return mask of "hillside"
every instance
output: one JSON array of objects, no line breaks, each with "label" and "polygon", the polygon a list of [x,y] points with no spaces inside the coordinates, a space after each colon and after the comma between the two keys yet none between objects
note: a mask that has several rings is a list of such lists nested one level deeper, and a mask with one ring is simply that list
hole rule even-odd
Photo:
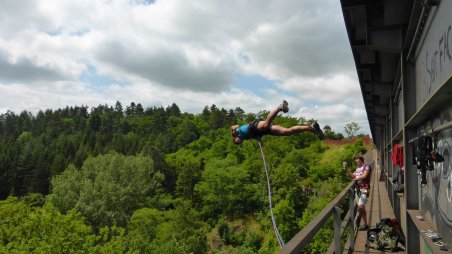
[{"label": "hillside", "polygon": [[[0,253],[13,251],[59,253],[66,249],[84,253],[100,252],[173,253],[276,253],[279,247],[272,230],[269,213],[264,169],[257,142],[249,140],[240,146],[234,145],[230,136],[229,125],[249,122],[255,118],[255,114],[245,112],[239,108],[229,110],[219,109],[214,105],[207,107],[199,114],[182,113],[176,104],[166,107],[143,109],[142,105],[133,103],[125,108],[118,102],[114,107],[103,105],[90,109],[86,107],[67,107],[63,109],[41,111],[34,115],[28,112],[17,114],[10,112],[0,115],[0,199],[0,226],[3,236],[0,243]],[[349,182],[341,168],[342,161],[352,162],[352,156],[365,151],[361,139],[352,144],[330,146],[320,141],[310,132],[287,137],[264,136],[263,142],[272,184],[274,212],[281,236],[286,242],[314,217]],[[310,253],[324,253],[332,234],[327,224],[310,247]],[[306,120],[278,116],[274,123],[286,126],[311,122]]]}]

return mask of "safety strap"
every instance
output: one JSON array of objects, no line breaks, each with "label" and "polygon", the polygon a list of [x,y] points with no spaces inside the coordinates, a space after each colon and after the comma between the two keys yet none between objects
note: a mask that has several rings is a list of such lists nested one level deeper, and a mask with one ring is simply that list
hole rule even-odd
[{"label": "safety strap", "polygon": [[272,203],[271,188],[269,174],[268,170],[265,156],[263,150],[261,142],[259,139],[257,139],[262,156],[265,169],[266,173],[267,181],[268,193],[268,197],[270,209],[272,223],[274,231],[280,247],[284,247],[284,243],[280,234],[277,227],[272,208]]}]

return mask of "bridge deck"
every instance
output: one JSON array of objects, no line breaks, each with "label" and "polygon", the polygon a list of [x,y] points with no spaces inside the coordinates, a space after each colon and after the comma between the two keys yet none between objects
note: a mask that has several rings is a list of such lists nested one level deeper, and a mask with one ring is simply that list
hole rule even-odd
[{"label": "bridge deck", "polygon": [[[375,227],[377,222],[382,218],[395,218],[394,212],[390,202],[387,190],[385,186],[385,182],[379,180],[381,173],[379,167],[375,167],[372,171],[371,182],[371,189],[369,198],[366,204],[366,210],[367,214],[368,222],[371,228]],[[355,241],[354,252],[352,253],[383,253],[377,250],[366,247],[368,242],[367,241],[367,231],[358,231],[358,233]],[[395,253],[404,253],[404,250],[399,252],[392,252]]]}]

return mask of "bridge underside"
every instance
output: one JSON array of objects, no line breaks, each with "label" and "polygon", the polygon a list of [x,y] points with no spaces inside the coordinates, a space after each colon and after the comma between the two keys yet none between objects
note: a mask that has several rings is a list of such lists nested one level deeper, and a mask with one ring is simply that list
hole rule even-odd
[{"label": "bridge underside", "polygon": [[397,76],[402,75],[398,70],[398,66],[403,48],[406,37],[413,33],[414,27],[408,25],[410,18],[410,12],[413,7],[413,1],[405,0],[391,1],[393,0],[376,0],[372,1],[362,0],[341,0],[342,7],[348,35],[357,70],[360,85],[373,139],[377,147],[381,150],[385,119],[389,109],[388,106],[392,96],[400,92]]}]

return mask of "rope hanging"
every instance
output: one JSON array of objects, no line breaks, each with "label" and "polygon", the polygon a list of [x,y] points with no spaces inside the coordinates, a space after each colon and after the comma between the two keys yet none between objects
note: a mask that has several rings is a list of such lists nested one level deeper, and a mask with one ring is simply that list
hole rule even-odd
[{"label": "rope hanging", "polygon": [[277,227],[273,212],[272,207],[272,203],[271,188],[269,174],[268,170],[265,156],[263,150],[262,145],[260,140],[257,140],[259,145],[260,150],[262,155],[264,165],[266,173],[267,181],[268,193],[268,197],[270,209],[272,223],[275,234],[277,239],[280,246],[281,248],[284,244],[284,243],[280,234]]}]

